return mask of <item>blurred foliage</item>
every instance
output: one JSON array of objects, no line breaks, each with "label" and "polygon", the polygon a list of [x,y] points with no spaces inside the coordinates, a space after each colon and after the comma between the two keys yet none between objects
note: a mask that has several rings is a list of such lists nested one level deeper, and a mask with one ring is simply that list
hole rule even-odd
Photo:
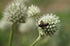
[{"label": "blurred foliage", "polygon": [[0,46],[6,46],[8,43],[7,44],[8,40],[8,36],[5,31],[1,30],[0,31]]},{"label": "blurred foliage", "polygon": [[2,17],[2,13],[0,11],[0,20]]},{"label": "blurred foliage", "polygon": [[[64,32],[64,30],[60,32],[59,33],[59,40],[61,40],[57,43],[58,45],[59,46],[68,46],[69,42],[70,42],[69,39],[70,39],[69,35]],[[57,38],[57,40],[58,40],[58,39]]]},{"label": "blurred foliage", "polygon": [[30,3],[26,5],[28,5],[35,4],[33,5],[42,6],[47,6],[51,4],[55,3],[55,0],[28,0],[28,3]]},{"label": "blurred foliage", "polygon": [[40,6],[45,5],[46,5],[54,3],[54,0],[32,0],[32,3],[38,5],[42,5]]}]

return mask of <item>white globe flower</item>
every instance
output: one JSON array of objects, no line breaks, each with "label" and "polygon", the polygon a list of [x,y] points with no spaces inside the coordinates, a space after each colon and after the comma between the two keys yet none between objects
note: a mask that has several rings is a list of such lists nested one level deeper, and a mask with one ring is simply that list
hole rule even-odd
[{"label": "white globe flower", "polygon": [[8,25],[8,27],[12,24],[17,23],[15,24],[20,23],[25,23],[26,15],[27,17],[26,12],[26,7],[23,2],[18,0],[14,0],[12,3],[7,6],[3,13],[3,17],[1,21],[0,22],[0,28],[3,29],[7,27]]},{"label": "white globe flower", "polygon": [[5,10],[4,13],[4,17],[7,17],[7,19],[9,22],[16,23],[23,23],[25,20],[26,15],[25,14],[26,7],[23,3],[16,1],[12,2]]},{"label": "white globe flower", "polygon": [[[55,15],[51,14],[47,14],[45,15],[41,18],[40,19],[38,22],[39,29],[42,35],[43,34],[49,35],[54,34],[54,31],[55,33],[58,29],[59,25],[58,25],[60,22],[59,17]],[[42,32],[43,32],[43,33],[42,34]]]},{"label": "white globe flower", "polygon": [[28,9],[27,13],[29,17],[35,16],[39,14],[40,12],[40,10],[37,6],[31,5]]}]

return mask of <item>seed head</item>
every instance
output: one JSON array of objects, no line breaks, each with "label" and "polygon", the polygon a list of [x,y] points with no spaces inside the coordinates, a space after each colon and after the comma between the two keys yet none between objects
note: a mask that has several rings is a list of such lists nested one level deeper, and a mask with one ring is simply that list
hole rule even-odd
[{"label": "seed head", "polygon": [[36,15],[40,13],[40,10],[37,6],[31,5],[28,9],[27,13],[29,17],[35,16]]},{"label": "seed head", "polygon": [[58,29],[59,25],[58,25],[60,21],[59,19],[60,18],[55,15],[51,14],[47,14],[45,15],[41,18],[40,19],[38,22],[39,30],[43,30],[40,32],[42,32],[47,35],[48,35],[52,36],[50,35],[55,33],[53,32],[56,32]]},{"label": "seed head", "polygon": [[6,17],[9,22],[16,23],[24,23],[26,15],[25,14],[26,7],[25,6],[23,3],[16,1],[12,2],[5,10],[4,13],[4,17]]}]

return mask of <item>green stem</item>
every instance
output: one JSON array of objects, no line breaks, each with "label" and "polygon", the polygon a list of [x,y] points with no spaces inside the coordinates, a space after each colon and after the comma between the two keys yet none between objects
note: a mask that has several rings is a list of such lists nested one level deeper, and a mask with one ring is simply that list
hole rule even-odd
[{"label": "green stem", "polygon": [[12,28],[10,32],[9,39],[9,44],[8,42],[9,46],[12,46],[13,35],[14,35],[15,23],[14,25],[13,23]]},{"label": "green stem", "polygon": [[35,40],[31,46],[35,46],[37,44],[35,43],[39,43],[38,42],[41,38],[40,34],[36,40]]}]

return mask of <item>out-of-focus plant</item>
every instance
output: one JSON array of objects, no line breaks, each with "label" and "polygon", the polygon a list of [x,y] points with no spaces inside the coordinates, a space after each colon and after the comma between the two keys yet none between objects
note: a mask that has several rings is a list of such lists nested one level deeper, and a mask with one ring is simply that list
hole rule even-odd
[{"label": "out-of-focus plant", "polygon": [[9,5],[7,5],[9,6],[5,9],[3,17],[0,23],[2,25],[0,27],[4,29],[6,25],[7,27],[9,25],[10,26],[11,24],[11,29],[9,39],[9,46],[12,46],[12,43],[14,31],[16,27],[17,24],[21,23],[25,23],[25,19],[26,17],[25,13],[26,11],[26,7],[22,1],[15,0]]}]

